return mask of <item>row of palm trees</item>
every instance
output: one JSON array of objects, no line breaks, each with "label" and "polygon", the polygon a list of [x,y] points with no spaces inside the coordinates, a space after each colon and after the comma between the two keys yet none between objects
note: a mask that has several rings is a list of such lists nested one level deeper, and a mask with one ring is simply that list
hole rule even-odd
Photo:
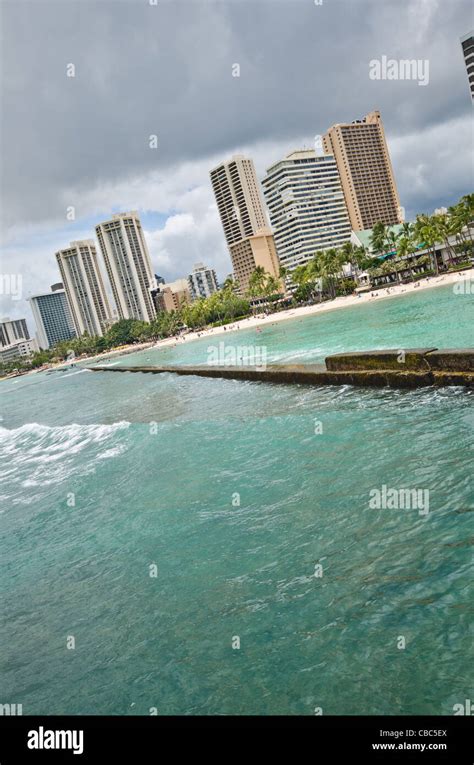
[{"label": "row of palm trees", "polygon": [[256,298],[269,298],[283,292],[284,289],[282,280],[270,274],[261,266],[257,266],[250,277],[248,287],[246,291],[246,295],[249,299]]},{"label": "row of palm trees", "polygon": [[[344,266],[358,282],[363,272],[367,272],[372,282],[383,276],[387,278],[393,275],[401,282],[403,272],[408,272],[413,280],[416,274],[428,269],[438,275],[440,266],[437,250],[441,245],[447,254],[449,268],[474,256],[473,236],[474,218],[474,193],[462,197],[459,202],[448,209],[431,215],[419,214],[414,223],[404,222],[401,227],[388,226],[379,222],[373,228],[370,241],[370,250],[347,241],[340,247],[317,252],[309,262],[291,271],[291,281],[296,287],[296,299],[313,299],[318,292],[320,297],[324,292],[332,299],[342,287],[348,289],[348,285],[344,283]],[[284,271],[283,276],[290,275]]]},{"label": "row of palm trees", "polygon": [[472,228],[474,224],[474,193],[462,197],[460,201],[446,210],[429,215],[423,214],[418,215],[414,223],[403,223],[401,232],[397,233],[393,229],[380,223],[374,227],[370,244],[374,253],[378,255],[395,254],[399,258],[409,258],[415,256],[418,250],[429,249],[433,270],[437,274],[439,270],[439,264],[436,255],[436,245],[442,244],[447,252],[449,265],[453,265],[459,257],[467,257],[472,254]]}]

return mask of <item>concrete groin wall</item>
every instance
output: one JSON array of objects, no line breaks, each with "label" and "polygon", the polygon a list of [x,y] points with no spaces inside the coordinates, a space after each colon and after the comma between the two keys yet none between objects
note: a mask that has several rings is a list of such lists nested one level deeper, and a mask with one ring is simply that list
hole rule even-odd
[{"label": "concrete groin wall", "polygon": [[326,358],[326,368],[331,371],[354,370],[400,370],[421,371],[474,372],[474,349],[457,349],[439,350],[431,346],[430,348],[408,349],[396,349],[335,354]]},{"label": "concrete groin wall", "polygon": [[338,354],[327,357],[325,365],[269,365],[264,368],[236,366],[116,366],[112,367],[104,366],[89,367],[91,371],[97,372],[168,373],[216,378],[257,381],[271,383],[318,385],[346,385],[378,387],[411,388],[427,386],[461,385],[467,387],[474,387],[474,349],[459,349],[439,350],[433,348],[355,352]]}]

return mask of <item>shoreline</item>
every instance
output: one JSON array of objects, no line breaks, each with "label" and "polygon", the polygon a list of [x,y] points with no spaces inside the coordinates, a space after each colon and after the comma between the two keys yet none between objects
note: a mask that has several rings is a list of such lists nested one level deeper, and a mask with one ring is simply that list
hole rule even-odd
[{"label": "shoreline", "polygon": [[357,305],[362,305],[376,301],[388,299],[421,290],[454,284],[460,281],[469,280],[474,280],[474,267],[469,269],[457,272],[443,274],[437,277],[428,277],[411,283],[395,285],[373,292],[369,292],[358,295],[351,295],[343,296],[317,304],[292,308],[266,316],[261,314],[248,317],[239,321],[222,326],[197,331],[193,330],[177,339],[173,337],[112,349],[101,354],[79,359],[73,362],[63,361],[42,369],[31,370],[21,375],[14,375],[1,378],[3,380],[25,377],[34,374],[67,368],[73,363],[78,366],[98,360],[106,361],[110,358],[119,357],[146,350],[155,349],[159,350],[172,347],[209,337],[213,337],[230,332],[236,332],[247,329],[255,329],[278,322],[301,318]]},{"label": "shoreline", "polygon": [[395,285],[372,292],[363,293],[358,296],[354,295],[341,296],[329,301],[308,306],[302,306],[267,315],[260,315],[248,317],[237,322],[218,327],[198,331],[194,330],[182,336],[177,340],[173,337],[157,341],[151,347],[157,349],[176,346],[197,340],[230,332],[235,332],[247,329],[254,329],[278,322],[315,315],[320,313],[373,302],[377,302],[421,290],[454,284],[460,281],[474,279],[474,267],[460,272],[442,274],[437,277],[428,277],[411,283]]}]

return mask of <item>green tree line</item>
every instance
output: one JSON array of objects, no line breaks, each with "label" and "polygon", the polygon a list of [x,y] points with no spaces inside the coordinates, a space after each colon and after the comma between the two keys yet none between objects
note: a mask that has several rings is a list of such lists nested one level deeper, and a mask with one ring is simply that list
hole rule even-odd
[{"label": "green tree line", "polygon": [[[360,275],[364,271],[368,273],[372,282],[385,277],[400,281],[407,272],[412,279],[421,272],[438,274],[440,265],[436,253],[436,245],[443,243],[448,255],[448,266],[467,264],[474,254],[472,236],[474,224],[474,194],[467,194],[445,212],[431,215],[419,214],[413,223],[404,223],[398,233],[391,227],[378,222],[373,228],[370,243],[371,254],[363,247],[346,242],[340,247],[316,252],[312,259],[291,272],[291,282],[295,288],[292,300],[294,304],[320,299],[330,299],[353,292]],[[284,292],[284,279],[290,275],[283,266],[277,279],[258,266],[252,274],[245,294],[241,295],[236,282],[229,276],[220,290],[205,298],[182,304],[178,310],[170,312],[159,312],[151,323],[132,319],[122,319],[113,324],[102,337],[86,335],[59,342],[52,349],[38,351],[29,359],[15,359],[0,365],[0,371],[4,374],[16,369],[20,371],[40,367],[49,362],[66,360],[70,356],[94,355],[125,345],[158,340],[176,335],[184,327],[199,329],[227,323],[251,314],[251,299],[262,298],[270,305],[280,298]],[[351,277],[344,276],[343,267],[346,263],[351,266]],[[419,255],[419,250],[427,250],[429,254]]]}]

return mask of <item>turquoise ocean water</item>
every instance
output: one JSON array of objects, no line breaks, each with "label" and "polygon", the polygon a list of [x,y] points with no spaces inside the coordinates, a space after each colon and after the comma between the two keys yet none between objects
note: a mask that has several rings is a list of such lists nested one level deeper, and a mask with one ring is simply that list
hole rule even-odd
[{"label": "turquoise ocean water", "polygon": [[[2,489],[0,673],[1,703],[23,703],[23,714],[148,714],[153,707],[161,714],[312,714],[317,706],[326,714],[452,714],[452,705],[473,697],[472,656],[474,497],[473,483],[474,429],[473,393],[459,388],[408,391],[302,387],[162,375],[99,374],[78,368],[0,382],[3,422],[0,431]],[[458,347],[474,345],[474,296],[455,296],[447,286],[263,328],[218,336],[215,341],[265,345],[270,362],[315,362],[331,352],[354,349],[419,346]],[[369,491],[382,486],[429,489],[430,512],[369,508]],[[118,363],[205,363],[210,340],[205,339],[174,348],[148,351],[113,360]],[[75,637],[75,650],[67,650],[68,635]],[[322,577],[314,577],[316,564],[322,565]],[[404,636],[406,649],[396,647]]]}]

